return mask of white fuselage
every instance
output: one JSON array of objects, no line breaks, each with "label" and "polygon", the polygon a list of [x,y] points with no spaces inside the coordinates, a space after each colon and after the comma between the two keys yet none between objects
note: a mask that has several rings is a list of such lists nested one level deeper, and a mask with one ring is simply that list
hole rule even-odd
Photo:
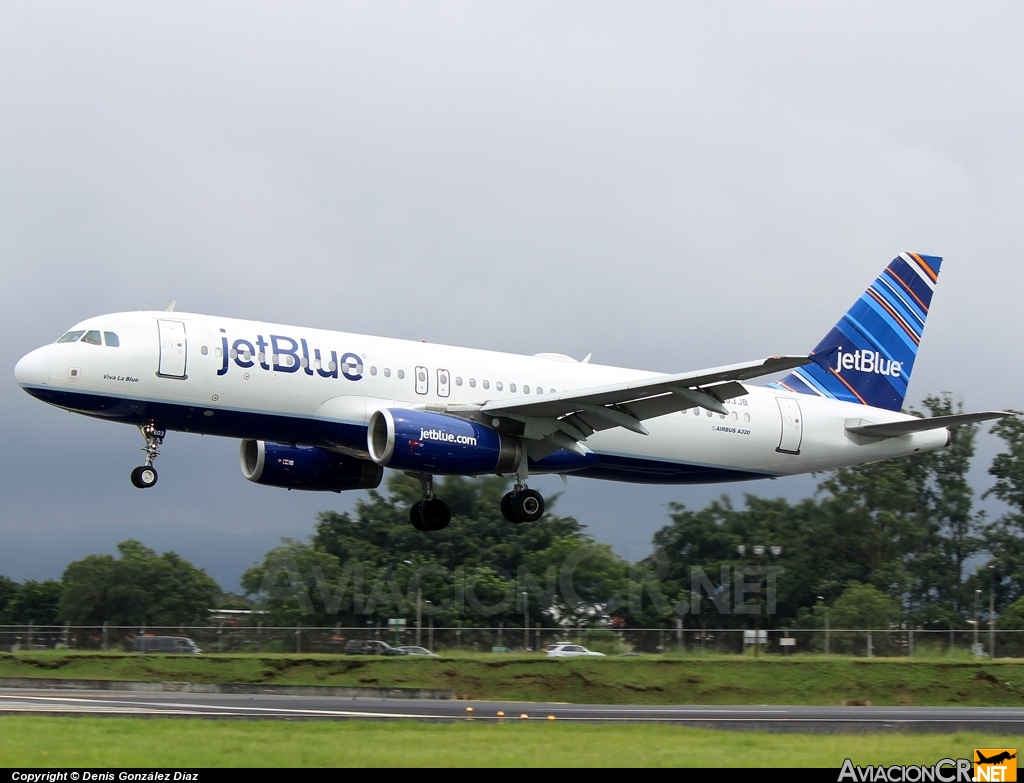
[{"label": "white fuselage", "polygon": [[[579,362],[556,355],[527,356],[187,313],[138,312],[107,315],[85,320],[73,329],[115,334],[118,346],[75,342],[49,344],[25,356],[15,369],[18,382],[34,396],[69,410],[137,425],[154,424],[165,429],[319,446],[366,458],[366,428],[371,414],[380,408],[424,407],[428,410],[609,384],[656,376],[648,372]],[[782,476],[842,467],[940,448],[948,442],[949,431],[942,429],[883,439],[852,436],[845,426],[907,420],[901,413],[746,383],[749,393],[725,402],[726,416],[697,407],[645,421],[647,436],[616,427],[594,433],[584,444],[599,456],[601,464],[579,472],[582,476],[648,483],[692,483]]]}]

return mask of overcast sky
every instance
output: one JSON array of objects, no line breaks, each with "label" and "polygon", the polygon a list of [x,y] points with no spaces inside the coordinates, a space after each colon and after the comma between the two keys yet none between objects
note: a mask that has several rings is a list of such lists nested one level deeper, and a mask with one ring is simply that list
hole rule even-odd
[{"label": "overcast sky", "polygon": [[[0,324],[0,571],[18,579],[59,577],[67,562],[133,537],[158,550],[175,549],[234,590],[240,573],[283,535],[305,538],[319,509],[350,508],[356,496],[291,492],[252,485],[239,474],[236,442],[170,433],[159,461],[160,484],[142,493],[127,480],[143,442],[135,429],[61,412],[22,393],[10,373],[18,358],[89,315],[178,304],[178,309],[526,353],[559,351],[603,363],[678,372],[812,348],[892,257],[905,249],[946,257],[908,400],[948,389],[973,410],[1024,406],[1020,356],[1024,158],[1024,7],[1018,3],[509,3],[0,2]],[[645,552],[672,499],[698,507],[724,491],[802,497],[815,489],[813,478],[702,488],[657,488],[572,480],[557,505],[628,556]],[[984,435],[975,476],[979,493],[998,442]],[[561,482],[545,478],[536,487],[554,493]]]}]

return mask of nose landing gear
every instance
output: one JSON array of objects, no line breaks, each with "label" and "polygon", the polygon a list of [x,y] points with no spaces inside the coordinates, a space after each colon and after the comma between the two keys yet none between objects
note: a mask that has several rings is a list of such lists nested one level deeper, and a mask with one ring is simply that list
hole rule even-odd
[{"label": "nose landing gear", "polygon": [[166,434],[165,430],[157,428],[154,424],[150,423],[139,427],[146,443],[142,449],[146,454],[146,460],[145,465],[135,468],[131,474],[131,481],[134,486],[141,489],[152,487],[158,481],[158,475],[153,465],[154,460],[160,454],[159,449]]},{"label": "nose landing gear", "polygon": [[419,478],[424,487],[424,497],[410,507],[410,522],[416,530],[423,532],[444,530],[449,524],[451,519],[451,511],[445,502],[434,496],[433,491],[433,477],[428,475],[420,475]]}]

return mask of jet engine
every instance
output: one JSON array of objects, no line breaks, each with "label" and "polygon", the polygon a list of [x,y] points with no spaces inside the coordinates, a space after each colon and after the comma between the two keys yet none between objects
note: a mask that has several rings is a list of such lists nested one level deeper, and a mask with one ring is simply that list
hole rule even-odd
[{"label": "jet engine", "polygon": [[319,447],[297,446],[247,439],[241,442],[240,454],[241,470],[246,479],[258,484],[300,490],[340,492],[344,490],[371,489],[378,487],[383,475],[383,468],[370,461],[340,454]]},{"label": "jet engine", "polygon": [[375,464],[393,469],[435,475],[476,475],[515,472],[523,453],[520,440],[478,423],[449,415],[408,409],[392,408],[375,411],[370,418],[367,437],[369,453]]}]

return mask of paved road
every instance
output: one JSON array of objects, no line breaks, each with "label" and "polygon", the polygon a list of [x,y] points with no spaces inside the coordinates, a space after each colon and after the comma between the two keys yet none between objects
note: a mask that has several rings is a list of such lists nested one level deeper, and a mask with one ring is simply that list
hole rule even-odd
[{"label": "paved road", "polygon": [[713,728],[772,731],[835,732],[876,731],[898,728],[910,731],[952,732],[965,729],[1024,735],[1024,708],[1004,708],[705,706],[588,705],[482,701],[450,701],[249,695],[73,691],[0,689],[0,714],[31,713],[78,715],[200,717],[226,719],[361,719],[466,720],[493,721],[544,720],[606,722],[666,722]]}]

